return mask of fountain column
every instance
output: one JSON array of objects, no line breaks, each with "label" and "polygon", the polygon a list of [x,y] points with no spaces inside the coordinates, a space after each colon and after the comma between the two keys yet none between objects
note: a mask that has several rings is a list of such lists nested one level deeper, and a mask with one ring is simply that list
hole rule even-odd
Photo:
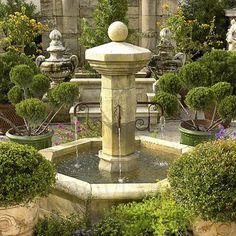
[{"label": "fountain column", "polygon": [[[135,73],[145,66],[151,55],[149,50],[124,42],[128,35],[128,28],[121,22],[115,22],[108,28],[108,34],[112,42],[86,50],[85,57],[93,68],[97,70],[102,76],[102,86],[101,95],[102,99],[101,103],[102,121],[102,149],[99,153],[100,160],[99,169],[118,173],[121,165],[122,172],[132,170],[137,168],[137,155],[135,155],[135,127],[136,105]],[[119,131],[120,133],[120,146],[119,143]]]}]

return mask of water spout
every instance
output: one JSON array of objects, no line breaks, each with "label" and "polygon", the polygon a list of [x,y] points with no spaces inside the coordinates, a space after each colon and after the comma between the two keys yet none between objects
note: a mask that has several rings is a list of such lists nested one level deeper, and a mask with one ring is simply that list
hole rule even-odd
[{"label": "water spout", "polygon": [[162,115],[160,118],[159,123],[159,127],[161,135],[163,136],[165,131],[166,121],[165,117]]},{"label": "water spout", "polygon": [[[74,116],[74,134],[75,142],[78,138],[78,134],[77,130],[78,120],[77,116]],[[81,166],[79,162],[79,154],[78,145],[75,146],[76,152],[76,162],[75,166],[76,168],[80,168]]]},{"label": "water spout", "polygon": [[122,173],[122,169],[121,156],[121,129],[122,128],[118,127],[118,141],[119,155],[119,174],[118,181],[119,183],[123,183]]}]

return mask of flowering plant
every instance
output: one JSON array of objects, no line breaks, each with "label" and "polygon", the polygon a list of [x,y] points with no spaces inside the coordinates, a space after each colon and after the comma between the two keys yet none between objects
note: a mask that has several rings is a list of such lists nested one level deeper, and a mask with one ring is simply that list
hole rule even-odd
[{"label": "flowering plant", "polygon": [[101,136],[101,122],[97,121],[86,120],[83,124],[77,119],[74,121],[74,125],[67,125],[60,123],[57,124],[55,130],[54,128],[56,138],[58,139],[54,142],[54,145],[58,145],[69,142],[79,139],[84,138],[88,138]]},{"label": "flowering plant", "polygon": [[225,129],[223,125],[219,125],[220,129],[218,133],[215,133],[215,138],[218,139],[232,139],[236,138],[236,131],[231,130],[227,129]]},{"label": "flowering plant", "polygon": [[0,22],[0,28],[2,28],[3,29],[5,33],[7,38],[6,38],[10,45],[9,45],[8,49],[10,49],[18,51],[22,53],[25,51],[25,47],[28,45],[32,44],[34,40],[42,31],[47,29],[47,26],[41,23],[36,21],[35,19],[31,19],[26,15],[25,14],[25,10],[26,9],[22,8],[22,12],[16,12],[7,16],[5,20]]},{"label": "flowering plant", "polygon": [[177,14],[172,16],[168,18],[167,22],[162,27],[168,27],[173,33],[173,38],[176,42],[176,47],[177,51],[185,53],[187,55],[187,59],[191,59],[195,54],[197,52],[201,51],[205,52],[212,48],[219,48],[222,46],[223,42],[219,40],[219,36],[215,33],[215,18],[208,24],[204,24],[200,23],[197,19],[190,20],[185,17],[182,8],[179,8]]}]

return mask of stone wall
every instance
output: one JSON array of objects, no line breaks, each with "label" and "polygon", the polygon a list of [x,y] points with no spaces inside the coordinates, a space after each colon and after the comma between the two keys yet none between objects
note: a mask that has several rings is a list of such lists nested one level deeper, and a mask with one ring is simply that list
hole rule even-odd
[{"label": "stone wall", "polygon": [[[49,31],[56,27],[63,34],[64,44],[68,50],[68,54],[72,53],[78,55],[83,65],[84,60],[84,48],[79,43],[79,39],[81,32],[81,22],[82,18],[87,18],[92,24],[92,16],[98,0],[40,0],[41,8],[41,21],[49,24]],[[135,30],[140,33],[136,44],[154,50],[157,43],[157,39],[159,34],[159,26],[167,16],[177,10],[177,0],[128,0],[129,4],[128,14],[129,20],[129,28]],[[48,32],[43,34],[43,46],[45,50],[49,46]]]},{"label": "stone wall", "polygon": [[[24,0],[28,3],[32,2],[36,7],[36,10],[39,11],[40,11],[40,0]],[[8,1],[6,0],[0,0],[4,3],[5,3]]]}]

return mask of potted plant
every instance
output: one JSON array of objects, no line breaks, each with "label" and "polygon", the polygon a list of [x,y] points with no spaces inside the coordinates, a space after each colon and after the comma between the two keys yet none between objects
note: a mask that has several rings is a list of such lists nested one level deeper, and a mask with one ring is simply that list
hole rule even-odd
[{"label": "potted plant", "polygon": [[236,140],[231,138],[230,140],[222,139],[210,142],[200,144],[191,151],[182,155],[180,158],[175,161],[169,169],[168,175],[168,179],[176,201],[186,208],[192,211],[199,219],[195,221],[193,227],[194,235],[199,236],[209,236],[213,235],[232,236],[236,235],[236,216],[235,212],[236,198],[235,200],[236,192]]},{"label": "potted plant", "polygon": [[[38,149],[42,149],[51,146],[53,132],[49,128],[50,123],[63,107],[64,106],[71,106],[75,101],[79,93],[77,85],[69,82],[65,82],[58,85],[49,91],[48,90],[50,86],[50,80],[45,76],[41,74],[35,75],[30,67],[26,65],[17,65],[10,71],[10,79],[15,85],[8,93],[9,100],[15,105],[17,114],[24,119],[24,126],[19,127],[8,121],[12,128],[5,135],[12,141],[20,143],[32,145]],[[47,115],[47,107],[46,103],[42,101],[43,95],[48,91],[48,95],[47,96],[48,100],[56,109],[51,111]],[[7,120],[5,116],[0,118]]]},{"label": "potted plant", "polygon": [[[11,68],[12,68],[16,65],[20,64],[24,64],[29,65],[33,70],[35,75],[39,72],[38,69],[33,61],[28,57],[24,54],[20,54],[15,52],[9,51],[0,55],[0,112],[1,116],[7,117],[11,122],[17,125],[23,125],[23,119],[16,115],[15,109],[14,105],[11,104],[7,96],[7,94],[12,87],[13,87],[13,83],[10,80],[9,75]],[[1,119],[0,126],[0,133],[5,134],[6,131],[11,127],[9,123],[4,120]]]},{"label": "potted plant", "polygon": [[[203,141],[215,138],[214,134],[217,130],[219,124],[226,121],[230,122],[234,118],[236,117],[236,96],[233,95],[234,89],[231,83],[223,81],[219,83],[219,78],[213,81],[211,72],[197,61],[183,66],[177,74],[169,73],[162,76],[159,81],[159,86],[160,90],[156,95],[154,99],[162,104],[167,116],[177,116],[178,108],[178,104],[185,114],[187,118],[184,119],[180,125],[179,129],[181,133],[181,138],[180,143],[194,146]],[[180,90],[183,89],[189,89],[185,99],[185,104],[183,104],[179,96]],[[213,110],[212,115],[210,119],[204,118],[199,118],[201,113],[209,110]]]},{"label": "potted plant", "polygon": [[55,182],[56,171],[52,163],[44,158],[37,150],[32,147],[15,143],[5,142],[0,142],[0,174],[1,178],[0,191],[0,229],[1,235],[10,236],[23,235],[21,236],[31,235],[33,226],[37,223],[39,211],[37,202],[37,198],[45,196],[49,193],[51,187]]}]

